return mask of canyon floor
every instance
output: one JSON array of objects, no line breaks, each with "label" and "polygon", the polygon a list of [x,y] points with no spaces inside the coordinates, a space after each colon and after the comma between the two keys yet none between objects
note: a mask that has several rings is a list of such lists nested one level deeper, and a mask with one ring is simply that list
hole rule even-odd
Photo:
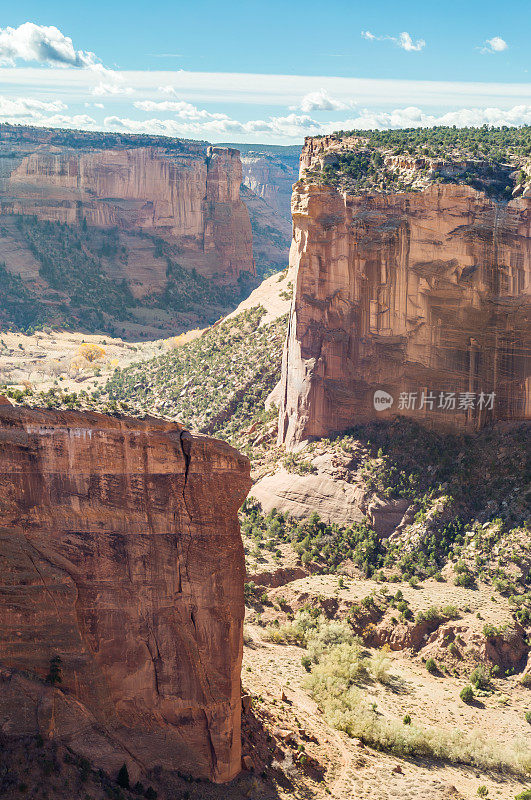
[{"label": "canyon floor", "polygon": [[[489,793],[480,796],[511,800],[531,784],[527,779],[504,772],[450,763],[442,759],[414,758],[380,752],[335,729],[312,698],[305,684],[308,674],[300,662],[305,650],[299,646],[269,641],[267,634],[271,622],[302,601],[326,605],[326,600],[340,601],[344,607],[381,588],[375,581],[347,580],[345,588],[339,590],[337,575],[313,575],[266,592],[273,605],[262,615],[250,610],[244,652],[243,685],[256,698],[255,703],[272,720],[271,731],[280,743],[292,745],[284,760],[276,763],[293,781],[294,787],[285,793],[279,788],[280,796],[355,798],[386,800],[393,798],[476,798],[481,786]],[[418,652],[407,648],[394,651],[384,645],[383,652],[388,660],[390,682],[386,685],[372,681],[363,688],[368,702],[376,704],[376,713],[400,721],[407,713],[417,725],[445,729],[459,729],[465,735],[481,737],[484,733],[501,746],[519,737],[523,742],[530,736],[524,714],[528,707],[530,690],[521,686],[517,676],[495,681],[488,696],[469,706],[458,697],[467,680],[440,672],[433,675],[427,671],[422,647]],[[428,581],[414,590],[407,584],[393,585],[393,590],[400,589],[416,611],[435,605],[452,603],[467,609],[460,621],[462,628],[478,627],[476,615],[480,609],[483,620],[500,622],[508,616],[506,604],[492,601],[488,586],[474,591]],[[307,769],[299,764],[301,746],[311,766]],[[281,597],[284,612],[276,605]]]},{"label": "canyon floor", "polygon": [[[415,428],[376,428],[316,442],[289,456],[276,443],[275,392],[292,288],[288,272],[271,276],[224,321],[208,329],[154,342],[132,343],[108,337],[65,333],[1,334],[0,379],[13,403],[83,408],[141,415],[156,413],[230,442],[251,457],[255,484],[251,492],[263,506],[256,518],[242,513],[247,570],[247,613],[242,674],[244,770],[235,783],[222,787],[153,772],[143,784],[154,786],[160,800],[315,798],[472,800],[478,797],[512,800],[531,785],[525,773],[514,768],[516,756],[530,746],[531,689],[522,678],[530,673],[529,530],[523,523],[525,441],[519,429],[508,428],[467,443],[422,434]],[[308,683],[330,653],[309,664],[312,640],[294,642],[298,622],[309,615],[324,632],[349,632],[354,646],[362,648],[368,669],[345,688],[359,692],[360,710],[373,726],[393,723],[394,737],[376,747],[344,733],[345,711],[330,712]],[[2,765],[16,775],[4,796],[92,800],[139,797],[138,793],[120,790],[85,765],[71,762],[68,752],[48,752],[28,743],[15,754],[4,744]],[[506,765],[496,769],[444,756],[444,742],[459,731],[468,748]],[[442,742],[439,757],[404,752],[401,731],[427,731]],[[389,526],[400,529],[389,564],[377,544],[389,534]],[[485,672],[468,703],[459,697],[477,666]],[[442,531],[447,541],[442,550],[429,542]],[[306,524],[316,511],[325,522]],[[380,663],[380,680],[369,671]],[[267,516],[276,508],[284,517]]]}]

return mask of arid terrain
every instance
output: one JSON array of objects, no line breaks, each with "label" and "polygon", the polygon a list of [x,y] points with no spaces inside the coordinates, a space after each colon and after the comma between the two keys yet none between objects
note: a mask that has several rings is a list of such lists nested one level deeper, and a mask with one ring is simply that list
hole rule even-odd
[{"label": "arid terrain", "polygon": [[[5,688],[0,706],[0,792],[7,798],[151,800],[312,800],[392,800],[529,800],[531,796],[531,592],[528,335],[529,227],[529,172],[518,148],[486,140],[484,160],[471,156],[468,132],[449,155],[435,136],[396,158],[384,133],[376,142],[350,135],[307,139],[293,200],[294,232],[290,264],[267,276],[215,322],[194,312],[186,322],[120,332],[69,330],[48,323],[0,332],[1,447],[4,454],[0,610],[6,641],[0,647],[0,678]],[[248,213],[261,213],[261,266],[278,267],[283,243],[266,232],[270,223],[283,233],[290,154],[251,150],[243,154],[245,191],[257,190]],[[479,396],[484,388],[499,394],[497,413],[409,413],[406,407],[378,414],[370,399],[374,391],[451,393]],[[238,691],[241,658],[241,774]],[[17,695],[30,711],[16,717]],[[122,636],[124,660],[112,649]]]}]

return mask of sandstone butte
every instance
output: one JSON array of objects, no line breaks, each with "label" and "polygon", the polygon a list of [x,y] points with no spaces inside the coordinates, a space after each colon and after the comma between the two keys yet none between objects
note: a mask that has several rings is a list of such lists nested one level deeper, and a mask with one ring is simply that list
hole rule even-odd
[{"label": "sandstone butte", "polygon": [[[239,152],[235,149],[207,147],[207,143],[145,137],[58,131],[2,125],[0,129],[0,215],[34,215],[39,219],[79,225],[85,220],[88,225],[159,236],[178,248],[180,263],[222,283],[234,283],[242,273],[254,274],[251,225],[248,211],[241,198],[242,168]],[[147,290],[165,282],[165,275],[149,275]],[[141,252],[145,246],[139,241],[136,245]],[[165,262],[161,260],[160,270],[165,270]]]},{"label": "sandstone butte", "polygon": [[[0,403],[0,575],[0,730],[13,737],[41,734],[44,738],[60,741],[113,775],[125,761],[133,776],[154,765],[219,782],[233,778],[241,768],[240,713],[240,674],[242,651],[244,557],[237,512],[250,486],[248,459],[221,441],[189,434],[176,424],[150,418],[142,420],[79,412],[29,410]],[[52,658],[61,658],[62,684],[52,685],[46,681]]]},{"label": "sandstone butte", "polygon": [[[499,202],[466,185],[434,184],[416,192],[379,193],[374,191],[354,196],[303,177],[318,155],[322,140],[307,139],[301,159],[301,180],[295,185],[292,200],[294,234],[289,258],[294,290],[280,384],[279,441],[290,449],[308,439],[343,431],[356,424],[404,413],[427,425],[454,430],[473,430],[493,419],[529,419],[531,410],[530,282],[531,278],[531,197],[522,196],[509,202]],[[376,412],[373,393],[381,389],[393,398],[392,405]],[[456,409],[439,407],[440,394],[456,393]],[[416,395],[415,408],[400,407],[400,393]],[[461,394],[471,392],[474,408],[459,408]],[[480,394],[496,393],[492,401],[480,400]]]}]

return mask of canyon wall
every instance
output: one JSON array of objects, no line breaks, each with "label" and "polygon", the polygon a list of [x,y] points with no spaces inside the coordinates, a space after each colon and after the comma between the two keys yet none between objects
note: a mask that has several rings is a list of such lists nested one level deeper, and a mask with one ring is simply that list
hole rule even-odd
[{"label": "canyon wall", "polygon": [[242,170],[242,198],[249,211],[253,235],[253,251],[258,276],[269,274],[272,269],[281,270],[286,269],[292,234],[291,205],[292,187],[299,177],[300,146],[277,146],[258,144],[249,145],[228,143],[220,146],[237,149],[241,152]]},{"label": "canyon wall", "polygon": [[[433,185],[419,192],[377,193],[350,196],[331,187],[303,179],[295,185],[292,201],[294,235],[289,256],[294,288],[280,390],[279,442],[291,449],[305,439],[339,432],[359,423],[403,413],[427,424],[454,430],[475,429],[492,419],[529,419],[531,408],[530,284],[531,276],[531,198],[521,197],[510,202],[495,202],[471,187],[453,184]],[[302,170],[321,156],[322,140],[308,140],[302,160]]]},{"label": "canyon wall", "polygon": [[252,193],[266,201],[281,217],[289,220],[291,215],[291,201],[292,187],[299,175],[299,154],[295,155],[291,154],[282,156],[260,152],[258,145],[256,151],[251,150],[241,155],[243,183],[250,189]]},{"label": "canyon wall", "polygon": [[[11,736],[37,735],[62,742],[114,775],[124,761],[133,776],[155,766],[217,781],[228,781],[240,771],[240,672],[242,653],[244,555],[236,513],[250,486],[248,460],[223,442],[189,434],[176,424],[148,418],[144,420],[110,417],[88,412],[58,412],[24,409],[0,404],[0,685],[0,729]],[[61,684],[49,677],[55,657],[60,657]]]},{"label": "canyon wall", "polygon": [[238,150],[205,146],[206,143],[171,140],[159,140],[155,137],[121,137],[105,134],[61,133],[1,126],[0,131],[0,213],[34,215],[40,219],[72,224],[82,224],[150,234],[164,239],[178,251],[181,264],[221,283],[234,283],[242,273],[254,274],[252,235],[248,211],[240,197],[242,169]]}]

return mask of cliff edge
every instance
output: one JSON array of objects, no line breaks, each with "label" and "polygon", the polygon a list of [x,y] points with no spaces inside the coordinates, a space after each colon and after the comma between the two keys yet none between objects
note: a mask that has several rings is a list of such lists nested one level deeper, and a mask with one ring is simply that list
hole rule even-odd
[{"label": "cliff edge", "polygon": [[0,409],[0,555],[3,569],[0,584],[0,724],[4,733],[16,737],[37,734],[64,744],[112,774],[126,761],[133,776],[155,766],[221,782],[232,778],[241,770],[240,677],[242,649],[244,558],[237,513],[250,485],[248,460],[223,442],[189,434],[176,424],[160,420],[117,418],[93,413],[30,410],[1,404]]},{"label": "cliff edge", "polygon": [[[531,279],[531,199],[520,184],[511,201],[496,195],[500,170],[504,175],[511,169],[502,163],[498,173],[493,167],[482,189],[462,182],[458,166],[452,178],[414,176],[410,161],[403,156],[394,173],[381,153],[368,155],[358,141],[347,140],[338,158],[336,137],[330,153],[324,140],[307,140],[301,159],[301,178],[295,186],[292,201],[294,235],[289,258],[294,287],[280,389],[279,441],[291,449],[304,440],[346,430],[358,423],[403,413],[427,424],[452,429],[475,429],[494,419],[528,419],[531,411],[530,283]],[[395,173],[407,168],[408,185]],[[477,166],[476,173],[483,175],[487,167]],[[382,182],[388,174],[387,189]]]}]

